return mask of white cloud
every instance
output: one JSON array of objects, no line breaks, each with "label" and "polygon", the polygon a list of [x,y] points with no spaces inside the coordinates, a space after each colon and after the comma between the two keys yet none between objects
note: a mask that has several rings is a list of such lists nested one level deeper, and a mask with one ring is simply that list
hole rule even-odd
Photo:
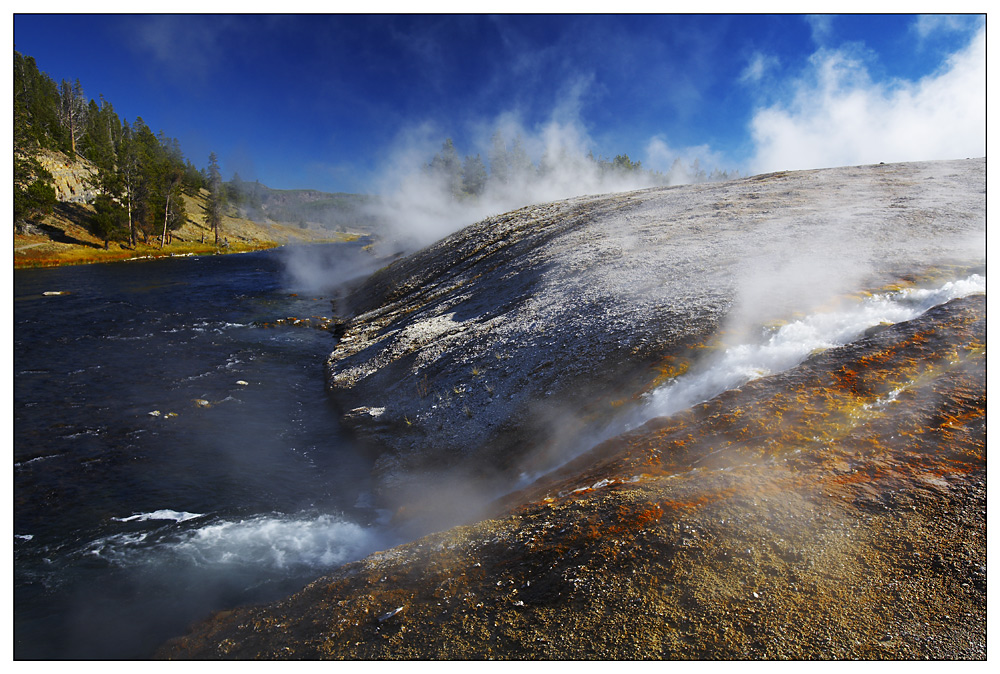
[{"label": "white cloud", "polygon": [[812,56],[807,75],[797,83],[790,101],[757,110],[750,125],[757,154],[750,163],[753,172],[849,165],[867,163],[945,159],[985,155],[986,103],[986,59],[985,28],[980,28],[967,46],[947,59],[941,70],[918,81],[873,82],[861,60],[844,50],[820,50]]},{"label": "white cloud", "polygon": [[805,17],[811,28],[813,41],[818,45],[824,45],[829,37],[832,35],[832,15],[810,15]]},{"label": "white cloud", "polygon": [[955,15],[936,15],[921,15],[916,18],[913,28],[920,39],[925,39],[930,35],[937,32],[957,32],[967,29],[967,21],[969,17],[963,17]]},{"label": "white cloud", "polygon": [[761,81],[768,71],[777,68],[779,64],[777,57],[759,52],[755,52],[751,57],[749,62],[740,75],[740,82],[747,84],[755,84]]}]

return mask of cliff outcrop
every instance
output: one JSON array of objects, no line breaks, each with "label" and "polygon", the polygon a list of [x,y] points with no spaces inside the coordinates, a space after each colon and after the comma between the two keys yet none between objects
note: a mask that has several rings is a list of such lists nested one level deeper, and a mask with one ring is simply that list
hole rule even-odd
[{"label": "cliff outcrop", "polygon": [[93,187],[91,183],[97,171],[96,167],[89,161],[80,157],[72,161],[67,156],[61,153],[45,150],[41,150],[36,157],[41,166],[52,174],[54,187],[57,201],[83,204],[91,202],[97,195],[97,191]]}]

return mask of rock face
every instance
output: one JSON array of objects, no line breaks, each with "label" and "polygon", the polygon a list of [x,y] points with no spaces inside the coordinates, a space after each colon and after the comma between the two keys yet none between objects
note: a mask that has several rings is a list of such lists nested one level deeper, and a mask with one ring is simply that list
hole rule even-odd
[{"label": "rock face", "polygon": [[43,151],[36,157],[41,165],[52,174],[54,187],[57,201],[80,203],[87,203],[97,196],[97,191],[88,183],[97,172],[92,163],[82,158],[72,161],[61,153],[49,151]]},{"label": "rock face", "polygon": [[479,222],[376,273],[344,299],[341,309],[353,316],[328,363],[328,387],[344,414],[344,421],[376,454],[377,495],[387,507],[415,509],[418,493],[440,495],[446,512],[471,499],[469,493],[498,494],[520,475],[534,475],[571,457],[586,437],[689,362],[697,351],[724,335],[730,337],[815,307],[838,294],[870,288],[951,264],[966,269],[984,264],[985,210],[985,159],[775,173],[726,183],[666,188],[576,199],[525,208]]},{"label": "rock face", "polygon": [[791,370],[763,378],[605,442],[540,481],[494,505],[491,517],[471,526],[457,527],[342,567],[284,601],[221,613],[161,649],[159,657],[208,659],[657,658],[742,659],[985,659],[986,651],[985,296],[976,294],[941,305],[910,321],[898,323],[847,345],[820,353]]}]

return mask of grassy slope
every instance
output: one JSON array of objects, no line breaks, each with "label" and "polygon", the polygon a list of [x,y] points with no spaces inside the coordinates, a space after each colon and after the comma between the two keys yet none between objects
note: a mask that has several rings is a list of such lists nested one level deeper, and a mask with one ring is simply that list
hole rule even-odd
[{"label": "grassy slope", "polygon": [[188,219],[182,227],[173,233],[173,240],[161,249],[158,240],[151,237],[148,244],[140,242],[133,250],[113,242],[106,251],[103,242],[89,233],[85,224],[94,210],[88,205],[60,203],[53,214],[45,218],[40,228],[44,234],[14,234],[14,268],[53,266],[114,261],[135,258],[244,252],[269,248],[288,243],[311,243],[349,240],[356,238],[355,234],[308,229],[274,223],[259,223],[244,219],[224,217],[220,238],[229,239],[229,247],[216,247],[211,230],[205,225],[204,210],[207,193],[202,189],[198,194],[184,194]]}]

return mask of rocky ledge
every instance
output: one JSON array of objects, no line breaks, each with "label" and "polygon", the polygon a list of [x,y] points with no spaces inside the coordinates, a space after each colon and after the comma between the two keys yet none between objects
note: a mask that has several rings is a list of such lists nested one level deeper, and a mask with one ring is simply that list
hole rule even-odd
[{"label": "rocky ledge", "polygon": [[282,602],[220,613],[159,651],[162,658],[315,659],[562,658],[982,659],[986,657],[985,296],[955,300],[845,346],[820,353],[790,371],[764,378],[601,444],[540,482],[493,505],[493,516],[473,525],[454,528],[344,566]]}]

